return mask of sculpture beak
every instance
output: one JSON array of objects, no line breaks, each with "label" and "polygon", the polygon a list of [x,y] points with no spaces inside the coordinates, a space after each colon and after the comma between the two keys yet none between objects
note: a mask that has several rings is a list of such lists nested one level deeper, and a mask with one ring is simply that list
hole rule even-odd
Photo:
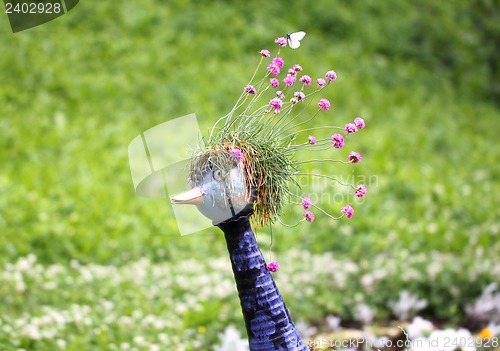
[{"label": "sculpture beak", "polygon": [[188,191],[177,195],[171,198],[171,203],[174,204],[186,204],[199,205],[203,204],[205,194],[202,190],[202,189],[197,187],[192,189]]}]

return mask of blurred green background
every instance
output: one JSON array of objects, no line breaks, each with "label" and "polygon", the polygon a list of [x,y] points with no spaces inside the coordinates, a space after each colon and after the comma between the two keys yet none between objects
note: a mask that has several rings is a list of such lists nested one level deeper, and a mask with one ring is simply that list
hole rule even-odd
[{"label": "blurred green background", "polygon": [[[358,167],[338,170],[324,164],[318,171],[371,178],[367,196],[351,220],[331,221],[320,217],[314,223],[291,230],[278,225],[273,227],[275,253],[285,255],[291,249],[320,255],[326,253],[356,262],[374,257],[407,257],[400,252],[429,257],[436,252],[450,255],[460,268],[482,261],[494,265],[500,254],[500,170],[499,123],[500,79],[500,9],[498,1],[317,1],[309,2],[271,1],[239,2],[174,0],[165,2],[148,0],[137,2],[83,2],[61,18],[29,30],[12,35],[6,15],[0,16],[0,262],[6,265],[32,253],[43,267],[57,264],[68,268],[72,262],[120,267],[143,258],[175,267],[176,262],[192,259],[200,262],[226,257],[225,244],[217,227],[198,234],[180,237],[171,207],[164,199],[142,199],[134,194],[128,163],[127,145],[139,133],[171,118],[196,113],[204,131],[231,108],[253,72],[262,48],[275,50],[274,38],[300,29],[308,32],[299,50],[283,50],[287,63],[301,63],[306,74],[317,77],[334,68],[339,78],[327,93],[334,107],[314,123],[342,125],[361,115],[368,127],[353,138],[351,145],[364,155]],[[49,304],[46,295],[24,296],[0,304],[12,317],[37,310],[38,305]],[[457,298],[457,307],[480,293],[486,283],[499,278],[499,271],[486,272]],[[445,311],[442,317],[463,316],[463,310]],[[266,228],[258,235],[264,246],[269,242]],[[339,204],[326,204],[327,211],[338,212]],[[10,295],[8,288],[0,289],[0,294]],[[438,302],[427,313],[439,315],[434,309]],[[207,340],[217,339],[215,332]]]}]

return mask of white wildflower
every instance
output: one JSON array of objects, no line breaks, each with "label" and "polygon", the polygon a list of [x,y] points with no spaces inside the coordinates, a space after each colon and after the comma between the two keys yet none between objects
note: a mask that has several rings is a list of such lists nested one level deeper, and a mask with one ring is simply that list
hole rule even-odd
[{"label": "white wildflower", "polygon": [[20,336],[26,337],[33,340],[37,340],[41,339],[42,336],[38,327],[34,324],[28,324],[24,326],[24,327],[20,332]]},{"label": "white wildflower", "polygon": [[65,340],[61,339],[57,339],[56,341],[56,345],[61,349],[65,349],[66,348],[66,344],[67,344]]},{"label": "white wildflower", "polygon": [[401,291],[398,300],[394,301],[389,301],[388,305],[396,317],[401,320],[407,320],[427,306],[427,299],[419,299],[418,296],[410,294],[408,291]]},{"label": "white wildflower", "polygon": [[136,345],[141,346],[145,346],[147,343],[144,337],[142,336],[135,336],[133,339],[133,341]]},{"label": "white wildflower", "polygon": [[372,323],[375,315],[373,309],[369,306],[365,304],[361,304],[357,305],[354,311],[354,319],[360,322],[364,325],[368,325]]},{"label": "white wildflower", "polygon": [[308,338],[316,334],[317,332],[317,328],[312,326],[300,318],[295,324],[296,329],[300,335],[304,337],[304,338]]},{"label": "white wildflower", "polygon": [[218,335],[221,342],[221,346],[215,346],[214,349],[216,351],[249,351],[248,341],[246,339],[242,339],[240,333],[234,326],[230,325],[225,329],[224,333]]},{"label": "white wildflower", "polygon": [[413,318],[413,320],[411,324],[407,326],[407,333],[409,338],[413,340],[414,339],[421,337],[426,336],[433,330],[433,325],[431,321],[426,320],[419,316]]},{"label": "white wildflower", "polygon": [[340,328],[341,318],[336,316],[330,315],[326,317],[326,320],[329,330],[334,331]]},{"label": "white wildflower", "polygon": [[466,313],[469,317],[479,321],[486,321],[494,323],[500,323],[500,291],[496,283],[492,283],[485,287],[482,293],[475,303],[466,305],[465,308]]}]

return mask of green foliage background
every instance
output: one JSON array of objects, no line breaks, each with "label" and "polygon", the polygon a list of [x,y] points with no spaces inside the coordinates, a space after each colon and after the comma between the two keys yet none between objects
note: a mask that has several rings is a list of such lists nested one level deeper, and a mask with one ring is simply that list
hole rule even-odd
[{"label": "green foliage background", "polygon": [[[368,127],[352,142],[365,158],[354,168],[317,168],[324,173],[370,179],[368,196],[351,221],[332,221],[318,217],[315,223],[292,230],[277,225],[273,229],[276,252],[285,252],[292,248],[356,259],[382,253],[391,256],[400,249],[420,254],[434,250],[452,253],[460,260],[478,256],[495,260],[500,254],[500,169],[499,124],[500,74],[500,7],[498,1],[286,1],[231,2],[174,0],[170,1],[145,0],[140,2],[82,2],[68,14],[47,24],[13,35],[4,15],[0,20],[0,262],[9,262],[33,252],[41,263],[88,262],[119,265],[143,257],[172,263],[187,258],[206,260],[226,254],[222,236],[216,227],[195,235],[179,237],[172,209],[165,201],[140,198],[134,194],[127,158],[127,144],[142,131],[169,119],[195,112],[206,130],[229,110],[247,82],[259,58],[256,53],[263,48],[274,49],[274,37],[302,29],[308,33],[300,49],[288,54],[292,63],[299,62],[310,76],[319,76],[334,68],[340,77],[329,94],[334,107],[315,122],[342,125],[359,115],[364,117]],[[332,213],[338,210],[340,204],[325,204]],[[483,286],[470,289],[477,295]],[[258,238],[266,241],[267,231]]]}]

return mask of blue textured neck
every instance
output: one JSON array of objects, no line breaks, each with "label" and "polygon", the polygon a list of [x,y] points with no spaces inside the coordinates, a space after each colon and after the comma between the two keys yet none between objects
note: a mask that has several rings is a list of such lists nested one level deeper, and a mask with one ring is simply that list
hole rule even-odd
[{"label": "blue textured neck", "polygon": [[279,350],[288,351],[308,351],[308,347],[302,340],[295,327],[279,291],[270,272],[266,268],[266,264],[250,225],[249,217],[254,212],[250,209],[240,212],[239,217],[226,221],[217,225],[224,233],[240,300],[250,345],[250,351],[274,351]]}]

